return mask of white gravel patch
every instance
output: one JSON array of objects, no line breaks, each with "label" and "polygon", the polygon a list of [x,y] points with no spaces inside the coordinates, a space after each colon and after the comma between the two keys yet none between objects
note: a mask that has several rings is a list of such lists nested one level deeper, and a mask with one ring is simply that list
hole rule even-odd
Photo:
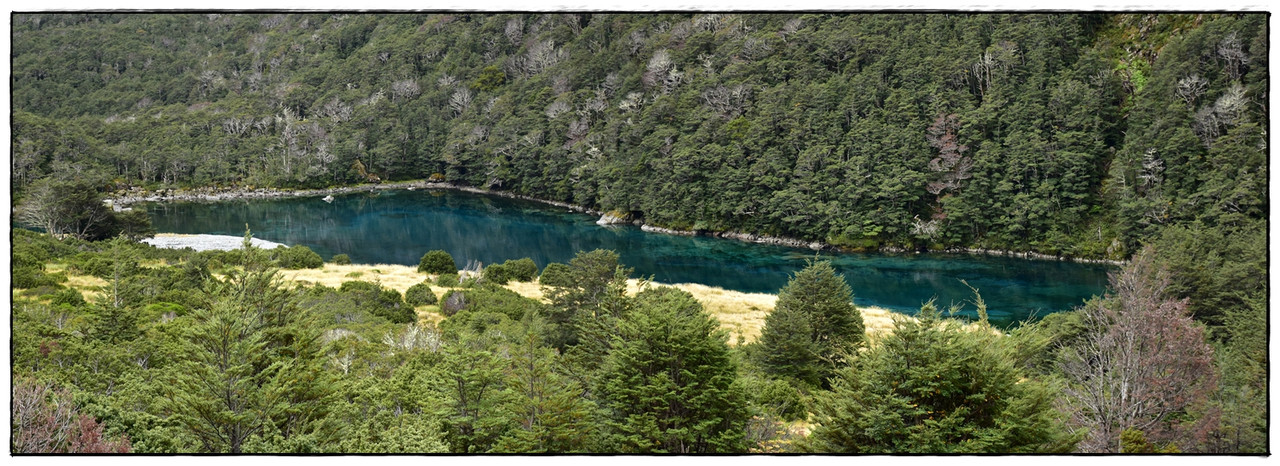
[{"label": "white gravel patch", "polygon": [[[159,233],[154,238],[142,239],[143,242],[159,248],[179,249],[184,248],[190,248],[196,251],[215,250],[227,251],[241,248],[243,244],[243,237],[226,235],[211,235],[205,234],[189,235],[166,233]],[[272,249],[278,247],[288,247],[283,244],[252,238],[251,241],[254,246],[263,249]]]}]

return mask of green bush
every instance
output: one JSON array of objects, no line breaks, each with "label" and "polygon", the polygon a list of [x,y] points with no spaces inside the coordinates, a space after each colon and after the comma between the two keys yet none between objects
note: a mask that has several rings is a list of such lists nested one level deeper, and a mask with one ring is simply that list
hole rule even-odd
[{"label": "green bush", "polygon": [[572,270],[568,265],[561,263],[550,263],[544,269],[539,279],[540,284],[546,286],[568,287],[573,285],[572,280]]},{"label": "green bush", "polygon": [[33,268],[42,271],[45,269],[45,261],[34,255],[23,252],[18,252],[16,248],[12,255],[11,267],[16,268]]},{"label": "green bush", "polygon": [[456,273],[446,273],[438,276],[435,282],[436,285],[443,287],[453,287],[458,286],[459,282],[459,275]]},{"label": "green bush", "polygon": [[413,308],[404,302],[399,292],[393,289],[386,289],[375,283],[360,281],[351,281],[343,283],[339,289],[340,293],[352,299],[357,308],[376,316],[382,317],[393,323],[409,323],[415,321],[417,316]]},{"label": "green bush", "polygon": [[332,263],[339,265],[347,265],[351,264],[351,260],[347,254],[338,254],[332,257]]},{"label": "green bush", "polygon": [[503,263],[503,266],[506,270],[509,277],[513,280],[523,282],[531,281],[538,276],[538,269],[532,258],[524,258],[515,260],[509,260]]},{"label": "green bush", "polygon": [[405,302],[412,306],[433,305],[437,303],[438,299],[428,283],[426,281],[414,285],[407,289],[404,296]]},{"label": "green bush", "polygon": [[48,286],[56,288],[61,288],[60,283],[66,281],[66,276],[60,273],[54,274],[48,274],[38,269],[31,267],[22,267],[12,269],[12,279],[11,286],[14,288],[27,289]]},{"label": "green bush", "polygon": [[290,269],[323,268],[323,259],[316,253],[307,247],[302,245],[297,245],[290,247],[280,247],[272,250],[274,258],[282,268]]},{"label": "green bush", "polygon": [[462,292],[465,297],[465,308],[477,312],[491,312],[505,315],[511,319],[517,321],[522,319],[526,313],[538,311],[542,306],[540,302],[523,296],[511,290],[492,284],[484,284]]},{"label": "green bush", "polygon": [[494,264],[485,268],[483,272],[483,277],[484,281],[500,285],[503,285],[509,282],[512,278],[510,270],[504,264]]},{"label": "green bush", "polygon": [[434,250],[426,253],[420,260],[418,268],[418,272],[432,274],[442,274],[457,273],[458,269],[454,260],[450,254],[442,250]]},{"label": "green bush", "polygon": [[66,289],[60,290],[50,295],[51,304],[55,306],[66,304],[72,307],[81,307],[87,304],[82,295],[77,289],[68,288]]},{"label": "green bush", "polygon": [[93,276],[103,278],[111,276],[112,272],[112,264],[110,260],[98,253],[85,252],[73,256],[69,261],[69,268],[79,274]]}]

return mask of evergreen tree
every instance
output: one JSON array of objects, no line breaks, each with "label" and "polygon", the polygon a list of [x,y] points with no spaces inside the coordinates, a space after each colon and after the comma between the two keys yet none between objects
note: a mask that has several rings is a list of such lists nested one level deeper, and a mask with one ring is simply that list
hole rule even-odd
[{"label": "evergreen tree", "polygon": [[1046,383],[1027,378],[1013,363],[1012,347],[983,324],[964,329],[957,321],[939,319],[931,302],[921,309],[920,319],[897,319],[893,331],[833,377],[832,390],[817,395],[814,408],[815,427],[803,448],[816,452],[861,453],[1044,453],[1069,451],[1075,442],[1060,429],[1052,404],[1055,394]]},{"label": "evergreen tree", "polygon": [[766,319],[757,353],[757,361],[768,373],[788,377],[811,384],[823,383],[843,358],[862,344],[865,338],[865,332],[860,311],[852,304],[852,292],[842,276],[837,276],[829,261],[810,261],[806,268],[796,273],[780,292],[775,309]]},{"label": "evergreen tree", "polygon": [[499,439],[493,451],[508,453],[556,453],[589,452],[594,446],[594,424],[597,420],[595,404],[585,397],[585,392],[577,382],[556,372],[559,359],[554,349],[543,345],[544,334],[549,328],[537,313],[527,313],[521,322],[520,331],[510,349],[511,355],[507,385],[515,396],[512,400],[510,425],[515,426]]},{"label": "evergreen tree", "polygon": [[730,358],[725,334],[688,293],[672,288],[663,287],[644,291],[636,296],[636,308],[621,320],[613,344],[614,348],[606,360],[600,380],[599,397],[608,414],[608,449],[626,453],[669,453],[684,454],[744,452],[746,448],[745,425],[748,415],[745,395],[736,380],[736,368]]}]

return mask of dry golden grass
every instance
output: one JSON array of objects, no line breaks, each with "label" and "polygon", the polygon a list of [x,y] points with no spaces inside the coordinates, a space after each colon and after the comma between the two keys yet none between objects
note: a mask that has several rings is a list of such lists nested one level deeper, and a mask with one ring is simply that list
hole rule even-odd
[{"label": "dry golden grass", "polygon": [[68,279],[63,285],[80,291],[83,297],[87,300],[91,301],[102,296],[101,288],[110,284],[105,280],[89,275],[78,275],[70,273],[67,269],[67,264],[59,263],[47,263],[45,268],[46,273],[53,273],[62,272],[66,274]]},{"label": "dry golden grass", "polygon": [[[697,284],[687,283],[667,285],[652,282],[649,286],[670,286],[690,292],[729,334],[729,343],[736,345],[741,337],[742,342],[752,342],[758,338],[767,316],[773,309],[777,299],[777,295],[761,293],[745,293]],[[336,288],[346,281],[358,280],[375,282],[403,293],[411,286],[433,277],[417,272],[416,267],[384,264],[366,265],[361,264],[339,265],[326,263],[322,269],[282,270],[281,274],[285,280],[301,284],[320,284]],[[910,318],[881,308],[859,306],[868,335],[873,336],[893,329],[893,317]],[[535,282],[510,282],[505,287],[525,297],[546,302],[539,284]],[[437,323],[443,319],[437,306],[422,306],[416,309],[421,319]],[[632,296],[640,290],[640,280],[633,279],[628,281],[627,293]],[[445,292],[440,287],[432,286],[442,296]],[[354,273],[359,278],[351,278]]]},{"label": "dry golden grass", "polygon": [[401,265],[382,264],[366,265],[362,264],[340,265],[326,263],[321,269],[280,270],[280,274],[285,280],[301,284],[319,284],[335,288],[340,287],[343,282],[360,280],[379,283],[384,287],[394,289],[403,293],[410,287],[430,278],[427,274],[417,272],[416,267]]}]

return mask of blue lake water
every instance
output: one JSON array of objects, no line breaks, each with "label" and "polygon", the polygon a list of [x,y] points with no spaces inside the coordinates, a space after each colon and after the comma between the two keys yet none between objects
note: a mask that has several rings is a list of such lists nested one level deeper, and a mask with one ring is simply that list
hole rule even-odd
[{"label": "blue lake water", "polygon": [[[634,226],[604,228],[595,224],[596,217],[533,202],[453,191],[431,190],[392,190],[338,196],[329,204],[317,197],[197,203],[146,204],[156,230],[169,233],[243,235],[246,223],[256,238],[293,245],[307,245],[327,260],[336,254],[347,253],[354,263],[380,263],[416,265],[425,252],[438,248],[449,252],[461,267],[472,260],[488,264],[529,256],[541,267],[551,262],[567,262],[579,251],[601,248],[617,251],[624,265],[635,268],[634,277],[650,277],[661,283],[698,283],[740,291],[775,293],[816,254],[813,250],[757,244],[707,237],[686,237],[647,233]],[[966,303],[962,314],[973,315],[972,292],[960,280],[978,289],[987,304],[992,322],[1003,325],[1078,306],[1087,298],[1104,293],[1110,266],[986,256],[945,254],[853,254],[821,252],[853,288],[856,304],[877,306],[911,314],[932,297],[944,308],[951,303]]]}]

